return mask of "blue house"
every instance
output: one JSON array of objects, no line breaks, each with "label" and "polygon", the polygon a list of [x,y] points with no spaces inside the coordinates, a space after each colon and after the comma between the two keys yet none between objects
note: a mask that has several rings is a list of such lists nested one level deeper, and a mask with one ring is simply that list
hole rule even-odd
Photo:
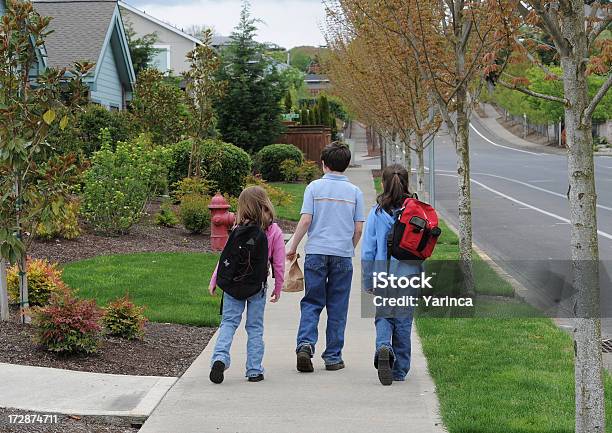
[{"label": "blue house", "polygon": [[[95,63],[95,67],[88,75],[85,81],[89,88],[89,98],[91,102],[113,109],[124,109],[127,101],[131,99],[135,81],[135,75],[129,51],[128,43],[119,8],[116,0],[36,0],[32,2],[39,15],[53,17],[49,28],[54,31],[46,37],[44,49],[44,64],[49,67],[61,68],[85,61]],[[4,7],[1,1],[0,8]]]}]

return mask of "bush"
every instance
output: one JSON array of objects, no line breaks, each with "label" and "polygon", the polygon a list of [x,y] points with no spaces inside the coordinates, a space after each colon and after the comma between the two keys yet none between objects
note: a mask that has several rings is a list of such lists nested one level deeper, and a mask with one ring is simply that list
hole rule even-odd
[{"label": "bush", "polygon": [[160,209],[160,212],[155,215],[155,220],[156,224],[161,226],[168,227],[173,227],[177,225],[179,221],[173,210],[171,209],[170,204],[166,202],[167,203],[163,203]]},{"label": "bush", "polygon": [[168,176],[168,182],[171,186],[185,178],[189,175],[188,171],[190,155],[192,147],[192,140],[184,140],[172,146],[171,164]]},{"label": "bush", "polygon": [[323,174],[321,169],[317,163],[313,161],[305,161],[299,168],[298,172],[299,180],[305,183],[309,183],[316,179],[320,178]]},{"label": "bush", "polygon": [[304,158],[302,153],[296,146],[289,144],[274,144],[263,147],[257,154],[255,159],[256,163],[256,169],[266,181],[279,181],[283,179],[280,167],[282,162],[289,159],[294,160],[298,165],[302,164]]},{"label": "bush", "polygon": [[181,203],[180,214],[181,222],[187,230],[193,233],[201,233],[210,227],[210,211],[208,208],[210,201],[209,197],[193,194],[184,197]]},{"label": "bush", "polygon": [[149,199],[166,179],[169,160],[170,151],[160,147],[152,147],[143,137],[127,142],[118,142],[115,151],[112,150],[108,141],[108,133],[104,132],[106,138],[101,150],[95,153],[92,159],[90,168],[84,174],[83,215],[96,231],[109,235],[117,235],[126,233],[132,226],[140,220],[144,208]]},{"label": "bush", "polygon": [[132,131],[136,123],[132,121],[131,115],[127,110],[111,111],[99,105],[90,105],[79,116],[76,126],[79,130],[84,152],[87,157],[91,156],[95,152],[101,149],[104,140],[100,135],[102,129],[108,129],[110,143],[123,142],[127,141],[138,131]]},{"label": "bush", "polygon": [[207,180],[199,178],[192,177],[190,178],[188,177],[172,185],[172,194],[174,198],[176,203],[180,203],[180,202],[184,196],[189,195],[195,194],[203,196],[209,195],[211,188],[211,182]]},{"label": "bush", "polygon": [[92,353],[97,350],[99,342],[101,312],[93,300],[86,301],[77,299],[67,291],[61,294],[54,294],[47,306],[34,309],[33,323],[36,328],[36,335],[35,340],[47,350],[59,353]]},{"label": "bush", "polygon": [[218,140],[206,140],[201,143],[200,150],[202,161],[202,172],[204,177],[215,187],[217,191],[235,196],[239,195],[244,188],[246,177],[252,172],[252,162],[250,156],[242,149],[232,144],[222,142]]},{"label": "bush", "polygon": [[267,193],[271,201],[274,206],[286,206],[292,203],[293,197],[288,193],[279,188],[277,188],[271,185],[264,180],[257,176],[249,176],[247,179],[247,186],[259,186],[263,188]]},{"label": "bush", "polygon": [[109,334],[115,336],[129,340],[144,337],[144,327],[147,321],[143,314],[145,308],[137,306],[131,302],[127,296],[111,301],[106,309],[102,320],[105,328]]},{"label": "bush", "polygon": [[283,180],[287,182],[293,182],[298,180],[300,166],[295,160],[291,159],[287,159],[281,163],[280,169],[282,176]]},{"label": "bush", "polygon": [[60,237],[70,240],[78,238],[81,233],[78,220],[80,204],[77,200],[65,203],[65,207],[60,217],[56,217],[52,215],[48,218],[43,219],[36,227],[36,236],[41,239],[48,240]]},{"label": "bush", "polygon": [[[47,305],[52,295],[60,293],[69,292],[68,288],[62,280],[62,270],[58,269],[57,264],[52,264],[46,260],[34,259],[27,259],[27,266],[28,294],[30,306],[43,306]],[[19,303],[19,291],[19,271],[17,265],[13,265],[7,271],[8,291],[11,302]]]}]

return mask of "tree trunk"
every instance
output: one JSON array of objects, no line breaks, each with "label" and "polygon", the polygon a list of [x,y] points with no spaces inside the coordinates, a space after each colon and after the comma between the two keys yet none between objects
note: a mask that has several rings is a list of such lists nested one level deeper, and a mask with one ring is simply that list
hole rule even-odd
[{"label": "tree trunk", "polygon": [[0,321],[9,321],[8,293],[7,282],[6,261],[0,258]]},{"label": "tree trunk", "polygon": [[408,185],[409,189],[411,188],[413,183],[412,180],[412,156],[409,144],[408,146],[404,143],[405,152],[404,159],[404,164],[407,171],[408,171],[409,179]]},{"label": "tree trunk", "polygon": [[585,118],[584,113],[589,102],[586,74],[586,60],[588,56],[588,44],[584,26],[584,0],[570,0],[562,13],[562,35],[569,43],[569,55],[560,57],[563,71],[564,91],[568,103],[565,109],[565,122],[568,153],[569,200],[571,229],[572,280],[576,294],[575,354],[576,433],[603,433],[605,429],[605,414],[601,341],[600,297],[598,263],[599,259],[596,208],[596,199],[591,118]]},{"label": "tree trunk", "polygon": [[[24,252],[19,258],[17,263],[19,275],[20,310],[21,323],[30,323],[29,308],[29,301],[27,275],[27,260],[26,255]],[[15,178],[16,212],[16,220],[17,236],[20,241],[23,236],[21,222],[22,200],[21,196],[22,192],[21,177],[21,173],[18,171]]]},{"label": "tree trunk", "polygon": [[417,170],[417,186],[416,190],[419,197],[422,197],[424,192],[425,172],[424,151],[423,134],[418,132],[416,134],[416,150],[418,163]]}]

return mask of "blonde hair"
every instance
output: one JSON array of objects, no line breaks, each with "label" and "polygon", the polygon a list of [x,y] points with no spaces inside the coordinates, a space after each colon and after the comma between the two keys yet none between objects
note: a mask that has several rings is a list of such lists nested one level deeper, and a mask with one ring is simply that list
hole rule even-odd
[{"label": "blonde hair", "polygon": [[257,223],[264,231],[271,225],[275,217],[275,213],[273,205],[264,189],[259,186],[252,186],[243,190],[238,199],[237,212],[236,220],[237,224],[246,224],[250,222]]}]

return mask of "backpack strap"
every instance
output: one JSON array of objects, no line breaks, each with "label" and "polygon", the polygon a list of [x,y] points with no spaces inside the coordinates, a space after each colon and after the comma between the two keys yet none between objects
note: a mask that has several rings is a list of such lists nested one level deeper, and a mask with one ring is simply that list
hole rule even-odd
[{"label": "backpack strap", "polygon": [[392,255],[392,251],[393,241],[395,233],[396,224],[400,216],[404,209],[402,208],[397,210],[393,211],[393,215],[394,221],[392,228],[387,236],[387,258],[386,262],[387,274],[390,269],[390,263]]}]

